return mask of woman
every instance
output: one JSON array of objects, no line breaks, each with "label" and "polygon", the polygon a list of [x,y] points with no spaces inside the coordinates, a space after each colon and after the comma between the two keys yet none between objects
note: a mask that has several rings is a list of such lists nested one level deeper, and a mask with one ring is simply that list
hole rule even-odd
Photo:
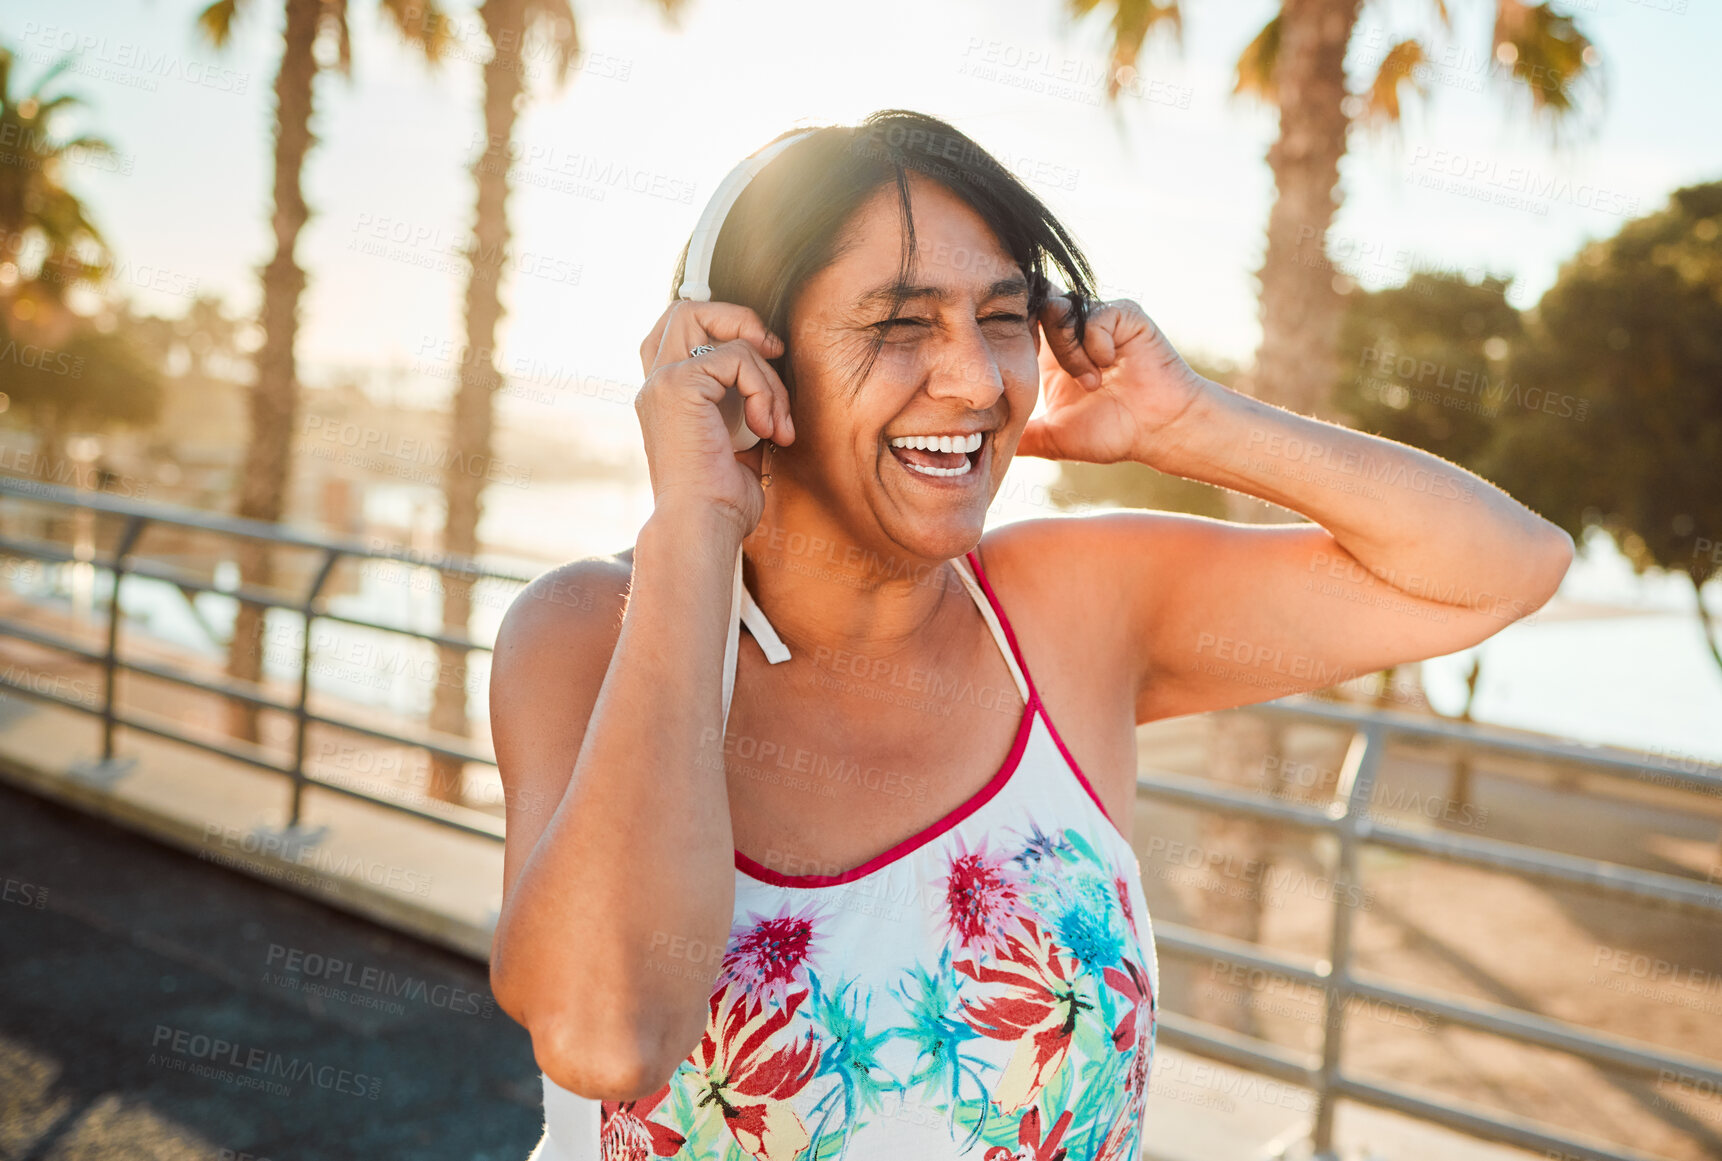
[{"label": "woman", "polygon": [[[534,1157],[981,1158],[1135,1158],[1157,1013],[1157,967],[1131,834],[1137,724],[1257,701],[1473,645],[1547,601],[1572,559],[1570,538],[1482,480],[1423,452],[1275,409],[1196,375],[1134,302],[1094,302],[1089,264],[1042,204],[981,148],[943,121],[895,110],[794,140],[747,185],[717,236],[709,301],[673,303],[640,348],[647,380],[637,399],[656,505],[630,552],[557,568],[521,594],[499,632],[491,698],[497,754],[509,801],[504,900],[491,969],[498,1003],[529,1029],[544,1076],[547,1135]],[[983,518],[1013,455],[1102,463],[1130,460],[1269,500],[1311,522],[1254,527],[1150,512],[1026,520],[983,533]],[[753,615],[725,707],[725,635],[738,547]],[[760,446],[736,454],[718,404],[734,388]],[[1052,295],[1049,266],[1071,290]]]}]

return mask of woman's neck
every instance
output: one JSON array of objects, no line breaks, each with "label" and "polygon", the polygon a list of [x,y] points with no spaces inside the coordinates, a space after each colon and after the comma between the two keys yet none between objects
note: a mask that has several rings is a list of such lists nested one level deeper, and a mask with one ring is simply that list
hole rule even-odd
[{"label": "woman's neck", "polygon": [[897,656],[936,643],[929,638],[953,591],[963,586],[951,562],[906,554],[899,548],[870,547],[823,521],[784,518],[770,509],[744,544],[746,583],[754,598],[791,651],[819,658],[844,653],[873,660]]}]

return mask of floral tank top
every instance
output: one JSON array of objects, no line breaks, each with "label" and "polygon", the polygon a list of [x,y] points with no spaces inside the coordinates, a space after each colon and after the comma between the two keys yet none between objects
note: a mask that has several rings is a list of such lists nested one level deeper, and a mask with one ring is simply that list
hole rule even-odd
[{"label": "floral tank top", "polygon": [[[1053,727],[976,555],[954,563],[1012,670],[1024,707],[1012,749],[998,772],[967,801],[926,829],[852,870],[832,875],[785,875],[736,852],[735,917],[700,1042],[661,1089],[633,1102],[596,1101],[544,1079],[545,1134],[531,1161],[647,1161],[656,1157],[725,1161],[934,1161],[1136,1161],[1157,1023],[1157,962],[1138,860]],[[786,653],[750,601],[750,627],[769,655]]]}]

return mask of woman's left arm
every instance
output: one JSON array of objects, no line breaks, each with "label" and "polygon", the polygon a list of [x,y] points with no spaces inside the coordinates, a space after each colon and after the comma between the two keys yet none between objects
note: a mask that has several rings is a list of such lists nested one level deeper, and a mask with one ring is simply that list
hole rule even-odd
[{"label": "woman's left arm", "polygon": [[1150,513],[1127,513],[1070,522],[1053,535],[1077,537],[1091,577],[1112,579],[1097,607],[1113,606],[1135,630],[1139,721],[1242,704],[1344,681],[1398,663],[1449,653],[1475,644],[1538,608],[1554,594],[1573,557],[1569,536],[1483,479],[1423,451],[1277,408],[1196,375],[1135,303],[1108,303],[1091,317],[1084,344],[1076,345],[1057,300],[1043,316],[1042,378],[1048,407],[1024,432],[1018,453],[1089,462],[1130,461],[1267,500],[1312,520],[1314,524],[1246,525]]}]

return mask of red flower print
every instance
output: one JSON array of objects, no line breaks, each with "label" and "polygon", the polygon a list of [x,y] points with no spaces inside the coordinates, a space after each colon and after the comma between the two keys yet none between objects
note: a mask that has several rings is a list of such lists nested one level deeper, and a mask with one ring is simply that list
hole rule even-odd
[{"label": "red flower print", "polygon": [[750,923],[738,925],[732,933],[717,982],[719,989],[731,982],[738,984],[750,999],[782,1006],[791,985],[809,986],[809,961],[816,950],[815,918],[811,905],[799,912],[785,911],[776,917],[768,918],[755,914],[750,915]]},{"label": "red flower print", "polygon": [[1068,1148],[1058,1146],[1074,1115],[1068,1109],[1063,1112],[1042,1141],[1040,1129],[1040,1111],[1031,1107],[1022,1117],[1019,1123],[1019,1144],[1022,1148],[1014,1153],[1001,1146],[994,1146],[987,1151],[983,1161],[1064,1161]]},{"label": "red flower print", "polygon": [[1066,1058],[1080,1011],[1092,1005],[1077,997],[1074,976],[1077,962],[1025,916],[1019,921],[1026,938],[1006,936],[1006,949],[995,966],[980,966],[969,960],[953,962],[953,968],[988,987],[988,998],[978,1003],[965,999],[963,1016],[983,1036],[1016,1044],[993,1098],[1002,1112],[1013,1112],[1032,1102]]},{"label": "red flower print", "polygon": [[961,949],[978,955],[998,951],[1004,946],[1012,919],[1018,914],[1023,885],[1005,855],[988,856],[984,840],[978,850],[970,852],[959,835],[956,843],[958,852],[950,858],[948,873],[942,881],[947,902],[944,921],[950,940]]},{"label": "red flower print", "polygon": [[663,1125],[646,1120],[650,1113],[670,1093],[670,1085],[667,1081],[658,1091],[641,1100],[625,1102],[602,1101],[600,1107],[601,1124],[600,1155],[603,1161],[647,1161],[650,1155],[668,1156],[679,1150],[686,1139],[679,1133]]},{"label": "red flower print", "polygon": [[1138,1146],[1144,1095],[1147,1089],[1152,1052],[1150,1044],[1139,1047],[1132,1059],[1124,1084],[1125,1099],[1113,1124],[1094,1161],[1137,1161],[1139,1150]]},{"label": "red flower print", "polygon": [[1115,874],[1113,881],[1116,893],[1132,937],[1139,941],[1139,936],[1136,919],[1130,897],[1127,880],[1121,874]]},{"label": "red flower print", "polygon": [[699,1107],[716,1106],[738,1144],[758,1161],[789,1161],[808,1145],[811,1136],[789,1102],[817,1073],[820,1050],[810,1029],[802,1041],[780,1036],[807,995],[806,990],[792,993],[783,1007],[758,1003],[739,988],[725,987],[713,994],[707,1029],[692,1059],[705,1073]]},{"label": "red flower print", "polygon": [[1137,1151],[1134,1144],[1139,1108],[1126,1105],[1121,1111],[1095,1157],[1095,1161],[1136,1161]]},{"label": "red flower print", "polygon": [[[1145,1040],[1153,1022],[1153,1002],[1151,985],[1140,969],[1126,958],[1123,963],[1129,974],[1112,967],[1105,969],[1102,975],[1108,984],[1127,999],[1130,1006],[1113,1031],[1112,1037],[1115,1048],[1121,1052],[1128,1051],[1140,1041]],[[1149,1004],[1145,1011],[1142,1006],[1145,1000]]]}]

